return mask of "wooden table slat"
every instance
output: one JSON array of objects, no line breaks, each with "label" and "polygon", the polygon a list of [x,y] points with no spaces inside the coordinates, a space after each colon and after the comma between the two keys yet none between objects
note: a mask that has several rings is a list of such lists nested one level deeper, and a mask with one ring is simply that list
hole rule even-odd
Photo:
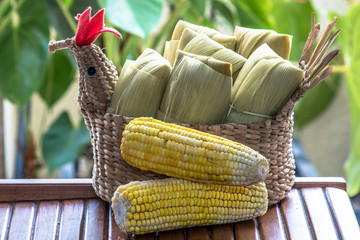
[{"label": "wooden table slat", "polygon": [[86,205],[84,233],[84,240],[99,239],[107,239],[107,232],[108,220],[107,213],[108,215],[107,207],[106,203],[103,201],[99,199],[90,199],[86,201]]},{"label": "wooden table slat", "polygon": [[214,240],[220,240],[225,239],[230,240],[234,240],[233,224],[225,224],[223,225],[215,225],[210,228],[211,235],[211,239]]},{"label": "wooden table slat", "polygon": [[92,189],[91,179],[4,179],[0,179],[0,202],[21,201],[49,200],[75,199],[92,198],[97,198],[97,196],[93,188]]},{"label": "wooden table slat", "polygon": [[33,180],[0,180],[0,210],[0,240],[35,239],[59,239],[120,239],[129,240],[150,239],[155,240],[214,239],[233,239],[237,240],[248,239],[260,240],[267,239],[335,239],[339,238],[348,239],[360,239],[360,231],[348,197],[345,191],[346,184],[343,178],[297,178],[293,189],[287,197],[280,203],[270,208],[264,216],[252,220],[231,224],[189,228],[136,236],[128,236],[119,229],[114,220],[110,205],[97,197],[91,185],[91,179]]},{"label": "wooden table slat", "polygon": [[55,239],[56,237],[58,218],[59,213],[60,209],[60,202],[58,201],[43,201],[39,203],[39,204],[37,212],[37,216],[35,221],[34,232],[34,240],[42,240],[40,239],[46,240]]},{"label": "wooden table slat", "polygon": [[187,239],[190,240],[210,240],[209,231],[207,227],[197,227],[195,228],[190,228],[186,229],[187,235]]},{"label": "wooden table slat", "polygon": [[168,239],[175,240],[185,240],[185,234],[183,229],[178,229],[176,230],[160,232],[158,234],[157,240],[170,240]]},{"label": "wooden table slat", "polygon": [[135,237],[132,239],[137,240],[155,240],[156,238],[155,233],[150,233],[146,234],[133,236]]},{"label": "wooden table slat", "polygon": [[31,238],[32,228],[34,219],[36,204],[33,202],[18,202],[20,203],[15,203],[12,215],[10,224],[9,231],[8,239],[12,240],[13,239],[30,240]]},{"label": "wooden table slat", "polygon": [[10,221],[12,208],[10,203],[0,203],[0,240],[5,240],[6,238],[7,233],[8,229],[7,230]]},{"label": "wooden table slat", "polygon": [[293,188],[298,188],[296,189],[305,188],[319,188],[332,187],[341,189],[345,191],[346,192],[347,191],[345,178],[340,177],[296,177]]},{"label": "wooden table slat", "polygon": [[342,239],[360,239],[360,235],[359,226],[357,220],[346,192],[336,188],[325,188],[325,192],[328,200],[329,201],[329,205],[334,217],[335,223],[337,225],[338,233]]},{"label": "wooden table slat", "polygon": [[118,227],[114,218],[114,214],[112,213],[111,206],[109,206],[108,211],[108,217],[109,221],[108,226],[108,232],[109,240],[127,240],[129,239],[128,235],[121,231],[119,227]]},{"label": "wooden table slat", "polygon": [[83,222],[84,204],[84,200],[64,200],[62,204],[62,206],[60,216],[60,217],[59,240],[71,240],[80,239],[82,238],[83,230]]},{"label": "wooden table slat", "polygon": [[280,212],[278,205],[274,205],[270,207],[269,206],[267,213],[264,215],[258,218],[258,226],[260,237],[260,239],[265,240],[265,239],[274,240],[286,239],[286,237],[283,229],[283,225]]},{"label": "wooden table slat", "polygon": [[[89,177],[85,179],[0,179],[0,202],[47,200],[64,200],[73,199],[96,198],[98,197],[92,187],[92,181]],[[311,178],[305,177],[296,177],[293,188],[309,188],[316,187],[320,188],[329,187],[335,187],[346,191],[346,183],[344,179],[339,177],[315,177]]]},{"label": "wooden table slat", "polygon": [[239,222],[234,224],[234,231],[235,239],[238,240],[255,240],[259,239],[257,225],[257,221],[256,219],[252,219],[247,221]]},{"label": "wooden table slat", "polygon": [[300,195],[297,189],[293,189],[285,199],[280,203],[280,207],[284,221],[284,225],[287,233],[290,239],[295,240],[303,240],[312,239],[311,232],[309,228],[309,223],[307,222],[307,218],[305,213],[305,209],[303,207]]},{"label": "wooden table slat", "polygon": [[306,212],[309,218],[309,221],[311,225],[313,233],[317,239],[325,239],[329,240],[334,239],[338,239],[334,224],[333,224],[329,210],[327,201],[321,188],[308,188],[300,190],[304,199],[304,203]]}]

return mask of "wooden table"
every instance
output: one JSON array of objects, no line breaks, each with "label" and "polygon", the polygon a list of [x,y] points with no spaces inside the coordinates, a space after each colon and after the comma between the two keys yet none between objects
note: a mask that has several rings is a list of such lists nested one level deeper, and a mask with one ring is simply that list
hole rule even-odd
[{"label": "wooden table", "polygon": [[297,178],[293,189],[288,196],[281,203],[271,207],[265,215],[253,220],[231,224],[183,229],[139,236],[128,236],[120,231],[113,218],[109,204],[99,199],[94,192],[91,185],[91,179],[35,180],[0,180],[0,240],[53,239],[62,239],[66,240],[77,239],[153,239],[163,240],[168,239],[174,240],[181,239],[197,240],[206,239],[216,240],[221,239],[299,239],[303,240],[310,239],[360,239],[360,231],[349,199],[346,193],[346,184],[343,178]]}]

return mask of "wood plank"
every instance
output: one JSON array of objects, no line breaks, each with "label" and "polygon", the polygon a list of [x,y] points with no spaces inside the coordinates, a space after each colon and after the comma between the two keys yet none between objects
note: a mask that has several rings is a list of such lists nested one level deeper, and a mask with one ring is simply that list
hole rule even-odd
[{"label": "wood plank", "polygon": [[[89,177],[85,179],[0,179],[0,192],[2,193],[0,196],[0,202],[21,201],[46,200],[62,200],[69,199],[92,198],[98,198],[92,187],[92,181]],[[294,184],[294,188],[329,187],[334,187],[346,190],[346,183],[343,178],[313,177],[315,178],[303,177],[305,178],[297,177]]]},{"label": "wood plank", "polygon": [[97,198],[97,196],[91,185],[91,179],[22,179],[2,179],[0,182],[0,202],[21,201],[49,200],[75,199],[86,198]]},{"label": "wood plank", "polygon": [[282,239],[286,239],[286,237],[283,229],[283,225],[280,212],[278,205],[274,205],[270,207],[269,208],[266,214],[260,217],[258,217],[258,226],[260,237],[261,240],[266,239],[273,240]]},{"label": "wood plank", "polygon": [[6,239],[6,235],[8,231],[8,227],[10,220],[11,216],[12,208],[10,203],[0,203],[0,240],[4,240]]},{"label": "wood plank", "polygon": [[234,240],[233,224],[224,224],[222,225],[215,225],[210,228],[211,235],[211,239],[214,240],[220,240],[225,239],[230,240]]},{"label": "wood plank", "polygon": [[108,220],[107,213],[108,215],[107,207],[107,203],[99,199],[90,199],[86,201],[85,223],[84,232],[84,240],[93,239],[105,239],[109,238],[107,237],[108,231],[107,233]]},{"label": "wood plank", "polygon": [[259,239],[259,237],[257,227],[257,221],[256,219],[252,219],[250,220],[234,223],[234,231],[235,239],[238,240],[255,240]]},{"label": "wood plank", "polygon": [[64,200],[62,204],[62,206],[60,216],[60,217],[59,240],[70,240],[81,239],[83,234],[82,232],[83,228],[83,222],[84,204],[84,200]]},{"label": "wood plank", "polygon": [[346,192],[342,190],[334,188],[326,188],[325,191],[330,208],[334,217],[335,223],[339,236],[343,239],[360,239],[360,235],[359,226],[350,201]]},{"label": "wood plank", "polygon": [[9,231],[8,239],[19,239],[24,240],[31,239],[31,235],[34,218],[36,205],[35,202],[17,202],[19,203],[15,203],[14,207],[10,224]]},{"label": "wood plank", "polygon": [[133,240],[154,240],[156,239],[155,234],[156,233],[147,233],[149,234],[138,235],[134,235]]},{"label": "wood plank", "polygon": [[313,234],[316,239],[325,239],[329,240],[334,239],[338,239],[337,233],[336,233],[334,224],[333,224],[329,210],[327,201],[326,200],[322,188],[304,188],[306,189],[301,189],[301,193],[303,197],[304,204],[307,215],[309,219],[310,225],[312,229]]},{"label": "wood plank", "polygon": [[59,213],[60,209],[60,202],[58,201],[43,201],[39,203],[39,204],[37,212],[37,216],[34,229],[34,240],[41,240],[39,239],[48,240],[55,239],[56,237],[57,226]]},{"label": "wood plank", "polygon": [[190,228],[186,229],[187,237],[188,240],[210,240],[209,231],[210,230],[206,227],[193,227],[195,228]]},{"label": "wood plank", "polygon": [[108,232],[109,240],[128,240],[129,238],[130,237],[119,229],[121,228],[118,227],[114,218],[114,216],[111,209],[111,207],[109,204],[108,211],[108,222],[109,220],[108,228]]},{"label": "wood plank", "polygon": [[286,231],[290,239],[295,240],[303,240],[312,239],[311,230],[309,230],[309,226],[307,220],[305,210],[302,205],[302,201],[301,200],[300,195],[297,189],[292,189],[286,198],[281,201],[280,206],[281,211],[284,219],[284,223]]},{"label": "wood plank", "polygon": [[296,176],[295,181],[293,188],[312,188],[319,187],[317,188],[333,187],[341,189],[345,191],[346,191],[346,182],[344,178],[340,177],[297,177]]},{"label": "wood plank", "polygon": [[158,235],[157,240],[185,240],[185,234],[184,229],[177,229],[175,230],[159,232]]}]

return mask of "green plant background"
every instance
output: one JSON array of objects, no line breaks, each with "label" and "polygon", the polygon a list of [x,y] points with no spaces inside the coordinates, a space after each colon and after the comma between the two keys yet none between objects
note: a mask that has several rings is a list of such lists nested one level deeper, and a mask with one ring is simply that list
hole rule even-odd
[{"label": "green plant background", "polygon": [[[48,54],[47,45],[50,39],[60,40],[74,36],[77,24],[73,16],[84,11],[88,6],[92,6],[93,14],[100,8],[106,8],[106,26],[118,28],[124,37],[120,41],[111,34],[103,34],[96,44],[101,45],[107,55],[120,70],[126,59],[135,59],[145,48],[150,47],[162,53],[165,41],[170,39],[173,28],[179,19],[206,26],[231,34],[236,25],[254,28],[272,29],[278,32],[294,35],[290,59],[295,63],[300,58],[301,52],[309,32],[311,13],[315,12],[317,19],[320,9],[311,1],[279,0],[119,0],[93,0],[89,1],[81,0],[38,0],[34,1],[16,0],[2,0],[0,4],[0,73],[0,92],[2,96],[19,106],[19,111],[24,111],[22,106],[29,104],[34,93],[38,93],[50,110],[67,91],[72,82],[77,80],[76,65],[72,56],[66,52],[60,52],[56,54]],[[335,61],[334,73],[326,81],[310,91],[306,95],[296,106],[295,113],[296,128],[301,129],[325,111],[336,95],[341,84],[346,84],[351,118],[351,148],[348,159],[344,167],[347,177],[349,194],[354,195],[360,191],[360,46],[356,43],[360,42],[360,4],[353,1],[342,0],[347,13],[336,12],[329,14],[329,20],[336,16],[339,20],[337,26],[342,32],[334,45],[341,48],[342,53]],[[50,171],[57,169],[65,164],[76,160],[81,151],[89,143],[89,134],[82,120],[74,126],[67,113],[63,111],[49,128],[40,133],[42,137],[39,143],[44,162]],[[28,132],[33,131],[28,127]]]}]

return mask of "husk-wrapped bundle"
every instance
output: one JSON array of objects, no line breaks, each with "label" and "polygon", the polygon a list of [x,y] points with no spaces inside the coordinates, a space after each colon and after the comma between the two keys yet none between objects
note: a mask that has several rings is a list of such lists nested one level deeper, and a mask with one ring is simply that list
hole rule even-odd
[{"label": "husk-wrapped bundle", "polygon": [[235,29],[234,35],[236,38],[236,42],[235,51],[244,57],[247,58],[260,46],[265,43],[272,49],[280,56],[284,59],[288,60],[291,48],[291,44],[292,36],[284,34],[279,34],[272,30],[267,30],[253,29],[242,27],[237,26]]},{"label": "husk-wrapped bundle", "polygon": [[235,96],[244,80],[252,69],[253,69],[258,62],[262,60],[267,59],[279,58],[279,55],[278,55],[266,44],[261,45],[256,51],[252,53],[251,57],[251,61],[246,61],[241,70],[241,74],[238,75],[237,78],[233,78],[234,83],[231,96],[231,100],[233,101]]},{"label": "husk-wrapped bundle", "polygon": [[232,123],[245,123],[260,122],[271,118],[279,112],[294,92],[304,78],[304,71],[297,67],[287,60],[285,60],[278,56],[265,43],[251,55],[241,70],[236,83],[241,83],[236,91],[233,87],[232,98],[232,104],[230,112],[225,122]]},{"label": "husk-wrapped bundle", "polygon": [[129,117],[138,117],[142,116],[155,117],[161,101],[171,71],[171,67],[168,61],[155,51],[151,49],[146,49],[139,57],[136,61],[131,61],[127,60],[122,70],[118,81],[115,87],[115,90],[111,102],[106,112]]},{"label": "husk-wrapped bundle", "polygon": [[[178,49],[181,50],[183,50],[189,42],[195,38],[196,37],[200,35],[200,33],[198,33],[188,28],[185,28],[183,31],[179,41]],[[203,33],[202,35],[204,35]]]},{"label": "husk-wrapped bundle", "polygon": [[[236,79],[240,70],[245,63],[246,59],[237,53],[231,50],[226,48],[220,44],[212,40],[204,34],[200,34],[196,33],[189,29],[185,29],[183,33],[180,41],[179,48],[180,49],[186,52],[192,53],[197,55],[210,56],[218,60],[231,63],[232,65],[232,70],[233,74],[232,75],[233,79]],[[192,39],[189,41],[187,40]],[[187,36],[190,35],[190,37]]]},{"label": "husk-wrapped bundle", "polygon": [[231,64],[217,60],[211,57],[199,56],[178,50],[176,62],[169,79],[159,111],[156,118],[169,122],[187,123],[208,124],[217,124],[223,122],[229,109],[231,88],[232,87]]},{"label": "husk-wrapped bundle", "polygon": [[170,40],[170,41],[166,41],[165,45],[164,54],[164,58],[168,60],[171,66],[174,66],[175,61],[176,57],[176,52],[178,48],[180,40]]},{"label": "husk-wrapped bundle", "polygon": [[188,28],[198,33],[201,33],[206,35],[212,39],[213,40],[219,43],[225,47],[231,49],[231,50],[235,50],[235,40],[236,40],[235,36],[231,36],[220,33],[217,31],[213,29],[193,24],[180,20],[176,25],[173,32],[172,39],[173,40],[180,40],[182,34],[185,29]]}]

